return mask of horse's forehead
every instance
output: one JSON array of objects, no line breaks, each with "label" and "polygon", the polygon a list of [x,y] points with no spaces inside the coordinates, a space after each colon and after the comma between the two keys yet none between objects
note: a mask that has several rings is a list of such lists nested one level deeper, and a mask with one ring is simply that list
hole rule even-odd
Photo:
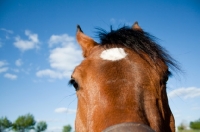
[{"label": "horse's forehead", "polygon": [[[98,70],[101,69],[102,64],[104,67],[102,68],[107,69],[108,69],[116,65],[116,63],[114,62],[121,61],[129,56],[130,52],[128,49],[120,47],[116,47],[106,48],[102,46],[96,46],[96,47],[92,49],[89,56],[86,58],[76,67],[74,71],[79,71],[78,73],[85,71],[86,71],[87,68],[90,72],[94,70]],[[123,65],[127,65],[124,62],[119,64]],[[105,64],[108,64],[107,68],[105,68]]]},{"label": "horse's forehead", "polygon": [[127,55],[127,54],[123,48],[109,48],[111,49],[107,49],[103,50],[100,54],[100,58],[104,60],[115,61],[120,60],[126,57]]}]

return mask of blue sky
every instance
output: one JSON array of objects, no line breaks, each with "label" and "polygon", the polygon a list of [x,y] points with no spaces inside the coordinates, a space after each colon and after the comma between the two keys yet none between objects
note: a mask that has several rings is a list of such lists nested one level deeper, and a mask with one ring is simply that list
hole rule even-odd
[{"label": "blue sky", "polygon": [[20,115],[30,113],[34,115],[37,121],[43,120],[47,122],[48,126],[48,132],[61,132],[62,126],[68,124],[74,125],[76,106],[77,101],[74,89],[68,85],[70,75],[74,67],[82,61],[81,51],[75,39],[76,25],[80,24],[85,33],[98,41],[95,28],[100,27],[109,30],[111,24],[114,30],[124,25],[130,26],[137,20],[141,27],[146,31],[159,38],[159,43],[168,50],[171,55],[180,63],[183,73],[174,75],[168,82],[168,93],[170,105],[175,117],[177,126],[182,122],[190,123],[189,122],[200,118],[200,72],[199,68],[200,62],[200,3],[196,0],[176,0],[160,1],[154,0],[150,1],[146,0],[137,0],[95,1],[91,1],[47,0],[35,0],[31,1],[25,0],[1,0],[0,3],[0,116],[7,116],[12,122]]}]

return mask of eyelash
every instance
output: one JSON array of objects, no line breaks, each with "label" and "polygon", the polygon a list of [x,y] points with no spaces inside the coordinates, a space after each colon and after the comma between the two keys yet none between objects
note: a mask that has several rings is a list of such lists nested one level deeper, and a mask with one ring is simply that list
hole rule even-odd
[{"label": "eyelash", "polygon": [[79,86],[77,82],[73,79],[72,78],[69,82],[69,85],[72,85],[75,89],[77,92],[79,90]]}]

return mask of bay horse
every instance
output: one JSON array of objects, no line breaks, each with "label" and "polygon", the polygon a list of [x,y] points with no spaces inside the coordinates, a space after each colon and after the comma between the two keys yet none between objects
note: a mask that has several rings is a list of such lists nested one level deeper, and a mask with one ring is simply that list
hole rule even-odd
[{"label": "bay horse", "polygon": [[133,131],[154,132],[152,131],[161,132],[175,132],[175,123],[174,118],[169,106],[166,90],[166,83],[170,74],[169,69],[177,68],[176,61],[168,54],[166,50],[159,45],[154,41],[154,37],[149,34],[142,29],[136,21],[132,27],[125,26],[116,30],[111,30],[109,33],[104,30],[99,30],[100,43],[95,42],[92,38],[84,34],[79,25],[77,27],[76,39],[82,50],[84,59],[74,70],[71,76],[70,84],[72,84],[75,88],[78,100],[76,117],[75,122],[75,128],[76,132],[106,132]]}]

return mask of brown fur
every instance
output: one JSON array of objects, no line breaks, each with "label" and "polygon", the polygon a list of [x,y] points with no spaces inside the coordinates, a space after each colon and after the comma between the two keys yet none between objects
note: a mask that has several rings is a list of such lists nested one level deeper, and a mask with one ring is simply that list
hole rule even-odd
[{"label": "brown fur", "polygon": [[[80,29],[77,33],[77,40],[83,51],[83,55],[85,58],[75,69],[71,77],[79,84],[79,89],[77,92],[78,104],[75,125],[76,132],[99,132],[112,125],[125,122],[134,122],[148,125],[157,132],[175,132],[174,118],[169,107],[166,91],[166,86],[168,67],[162,60],[158,60],[159,66],[154,65],[154,62],[147,55],[143,54],[144,59],[139,55],[133,51],[125,47],[122,47],[128,55],[124,59],[116,61],[108,61],[100,59],[100,53],[105,49],[102,45],[98,45],[94,40],[84,34]],[[139,30],[143,30],[137,24],[132,27]]]}]

